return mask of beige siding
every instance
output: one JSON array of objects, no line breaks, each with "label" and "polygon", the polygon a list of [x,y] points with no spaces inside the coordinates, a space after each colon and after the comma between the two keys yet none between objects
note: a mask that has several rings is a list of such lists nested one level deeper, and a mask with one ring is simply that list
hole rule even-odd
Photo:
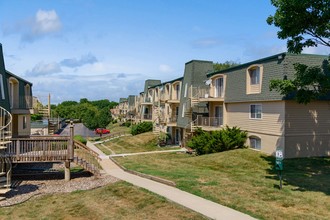
[{"label": "beige siding", "polygon": [[[265,135],[265,134],[249,132],[249,136],[253,136],[257,137],[261,139],[261,151],[265,153],[274,155],[277,147],[283,147],[285,143],[285,139],[283,136],[273,135]],[[247,139],[247,143],[246,143],[249,147],[249,139]]]},{"label": "beige siding", "polygon": [[[226,104],[227,116],[226,114],[227,120],[227,124],[230,126],[237,126],[244,130],[246,130],[250,132],[254,132],[267,134],[274,135],[282,135],[284,131],[284,118],[285,102],[281,101],[276,102],[262,102],[240,103],[230,103]],[[250,104],[262,104],[262,119],[250,119]]]},{"label": "beige siding", "polygon": [[299,134],[301,135],[324,134],[330,134],[330,102],[324,101],[313,102],[307,105],[299,104],[295,102],[291,101],[287,101],[286,106],[286,125],[285,123],[286,131],[286,135],[295,135]]},{"label": "beige siding", "polygon": [[330,102],[325,101],[321,101],[313,102],[307,105],[299,104],[295,102],[291,101],[287,101],[286,106],[286,119],[285,128],[286,132],[285,143],[286,148],[285,152],[287,157],[298,157],[321,156],[330,156]]},{"label": "beige siding", "polygon": [[249,88],[250,86],[248,94],[260,93],[261,88],[260,90],[260,84],[255,84],[257,85],[250,85]]},{"label": "beige siding", "polygon": [[[284,121],[285,101],[278,101],[276,102],[264,102],[242,103],[231,103],[226,104],[225,122],[231,127],[233,126],[237,126],[244,130],[248,131],[248,136],[255,136],[261,138],[261,151],[270,154],[274,154],[277,147],[284,147],[285,140],[284,139]],[[250,104],[262,104],[262,119],[250,119]],[[246,143],[249,145],[249,138]]]}]

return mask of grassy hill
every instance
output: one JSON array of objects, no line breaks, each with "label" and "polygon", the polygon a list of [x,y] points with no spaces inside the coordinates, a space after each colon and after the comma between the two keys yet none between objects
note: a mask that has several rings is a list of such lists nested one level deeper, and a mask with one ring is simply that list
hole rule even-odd
[{"label": "grassy hill", "polygon": [[81,220],[98,219],[134,219],[138,220],[151,219],[206,219],[200,215],[168,201],[165,199],[147,191],[123,182],[118,182],[97,189],[85,191],[77,191],[70,193],[47,195],[36,197],[24,203],[10,207],[6,207],[0,208],[0,219],[77,219]]},{"label": "grassy hill", "polygon": [[279,189],[279,181],[277,176],[277,172],[273,169],[275,158],[249,149],[242,149],[201,156],[192,156],[180,153],[132,156],[123,158],[116,158],[116,160],[126,168],[151,175],[158,176],[175,182],[178,188],[252,215],[262,219],[327,219],[330,215],[330,158],[320,158],[290,159],[284,161],[284,185],[282,190]]}]

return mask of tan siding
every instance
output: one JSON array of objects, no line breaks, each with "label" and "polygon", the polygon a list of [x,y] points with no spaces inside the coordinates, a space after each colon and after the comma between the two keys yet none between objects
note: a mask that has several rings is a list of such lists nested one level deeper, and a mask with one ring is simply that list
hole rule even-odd
[{"label": "tan siding", "polygon": [[322,156],[330,156],[330,103],[326,101],[316,101],[311,103],[307,105],[299,104],[295,102],[291,101],[286,101],[286,119],[285,128],[286,132],[285,143],[285,154],[289,157],[299,157]]},{"label": "tan siding", "polygon": [[[282,135],[284,131],[283,132],[284,122],[284,117],[285,103],[281,101],[277,102],[264,102],[242,103],[234,103],[226,104],[227,113],[226,117],[228,126],[237,126],[244,130],[246,130],[250,132],[254,132],[275,135]],[[262,119],[250,119],[250,104],[262,104]]]},{"label": "tan siding", "polygon": [[[283,136],[269,135],[262,134],[258,133],[249,132],[248,136],[255,136],[260,138],[261,140],[261,151],[268,154],[274,155],[277,147],[283,147],[285,143],[284,140],[285,140]],[[246,143],[249,147],[249,139],[247,139],[247,143]]]},{"label": "tan siding", "polygon": [[328,135],[299,135],[295,136],[291,136],[285,137],[285,154],[287,158],[300,157],[322,156],[330,156],[330,136]]},{"label": "tan siding", "polygon": [[309,134],[330,134],[330,102],[324,101],[313,102],[307,105],[299,104],[295,102],[291,101],[287,101],[286,106],[286,135],[295,135],[300,134],[304,135]]},{"label": "tan siding", "polygon": [[262,92],[260,90],[260,85],[258,84],[254,85],[250,85],[250,87],[249,94],[258,93]]}]

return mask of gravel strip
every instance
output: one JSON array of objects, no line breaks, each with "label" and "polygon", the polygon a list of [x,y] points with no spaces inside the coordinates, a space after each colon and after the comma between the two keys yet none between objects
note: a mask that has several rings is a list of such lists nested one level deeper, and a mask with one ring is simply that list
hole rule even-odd
[{"label": "gravel strip", "polygon": [[6,193],[6,199],[1,201],[0,202],[0,207],[10,206],[24,202],[34,196],[47,194],[62,193],[66,193],[78,190],[87,190],[97,188],[118,181],[118,179],[112,176],[106,175],[99,177],[90,176],[82,175],[82,177],[76,177],[68,182],[63,179],[51,179],[47,176],[43,178],[38,177],[37,180],[23,180],[19,181],[16,187],[10,191]]}]

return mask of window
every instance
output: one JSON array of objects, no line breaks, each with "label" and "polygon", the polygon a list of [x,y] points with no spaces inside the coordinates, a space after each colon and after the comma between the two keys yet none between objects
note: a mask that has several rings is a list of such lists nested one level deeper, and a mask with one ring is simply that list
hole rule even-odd
[{"label": "window", "polygon": [[25,129],[27,128],[27,117],[25,116],[23,116],[23,123],[21,124],[23,124],[22,128]]},{"label": "window", "polygon": [[254,149],[261,150],[261,139],[257,137],[251,137],[249,138],[250,142],[250,147]]},{"label": "window", "polygon": [[223,84],[223,78],[221,77],[222,78],[217,78],[215,81],[215,97],[223,97],[223,87],[224,89]]},{"label": "window", "polygon": [[176,100],[179,100],[180,86],[178,83],[175,87],[176,95]]},{"label": "window", "polygon": [[258,66],[257,68],[251,69],[249,70],[250,74],[250,83],[251,85],[255,85],[260,83],[260,72]]},{"label": "window", "polygon": [[182,117],[184,117],[186,105],[186,103],[183,103],[182,112]]},{"label": "window", "polygon": [[187,86],[188,88],[188,83],[186,83],[185,86],[185,90],[184,97],[187,97],[187,88],[188,90]]},{"label": "window", "polygon": [[4,88],[3,77],[4,76],[0,75],[0,80],[1,94],[2,99],[4,100],[5,98]]},{"label": "window", "polygon": [[262,91],[262,86],[263,70],[263,66],[259,64],[253,64],[255,65],[251,65],[246,71],[246,93],[249,94],[260,94]]},{"label": "window", "polygon": [[261,119],[262,117],[262,105],[260,104],[252,104],[254,105],[250,105],[250,118],[253,119]]}]

